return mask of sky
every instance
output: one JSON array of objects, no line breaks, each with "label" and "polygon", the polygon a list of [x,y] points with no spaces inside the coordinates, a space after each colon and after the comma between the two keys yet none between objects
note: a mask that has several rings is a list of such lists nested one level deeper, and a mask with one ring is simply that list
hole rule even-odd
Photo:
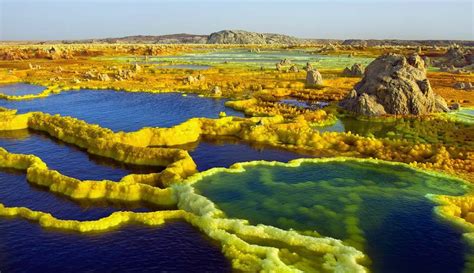
[{"label": "sky", "polygon": [[157,35],[177,33],[207,34],[226,29],[240,29],[250,31],[280,33],[305,38],[350,39],[439,39],[474,40],[474,4],[474,0],[378,0],[295,0],[275,0],[202,0],[198,1],[184,0],[6,0],[0,0],[0,40],[52,40],[98,38],[121,37],[131,35]]}]

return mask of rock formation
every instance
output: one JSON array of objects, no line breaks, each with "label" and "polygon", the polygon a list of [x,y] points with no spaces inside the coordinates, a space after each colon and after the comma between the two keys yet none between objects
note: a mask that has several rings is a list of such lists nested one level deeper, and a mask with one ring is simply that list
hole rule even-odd
[{"label": "rock formation", "polygon": [[289,68],[289,72],[296,73],[300,72],[299,71],[299,68],[294,64],[290,66],[292,67]]},{"label": "rock formation", "polygon": [[355,85],[355,87],[341,104],[342,107],[358,114],[373,116],[388,114],[406,115],[410,114],[415,115],[420,115],[449,110],[444,99],[434,93],[426,76],[425,66],[423,60],[416,54],[405,57],[401,55],[390,53],[379,57],[375,60],[366,68],[363,79]]},{"label": "rock formation", "polygon": [[466,90],[471,91],[469,90],[474,90],[474,84],[470,82],[457,82],[452,86],[456,89],[462,90]]},{"label": "rock formation", "polygon": [[211,91],[212,95],[215,96],[221,96],[222,94],[222,92],[219,86],[214,86]]},{"label": "rock formation", "polygon": [[462,67],[473,64],[474,60],[474,53],[469,49],[465,49],[461,47],[457,46],[451,46],[447,51],[443,58],[444,58],[443,64],[447,66]]},{"label": "rock formation", "polygon": [[291,60],[284,58],[286,59],[280,60],[280,64],[283,66],[290,65],[292,64]]},{"label": "rock formation", "polygon": [[346,67],[343,72],[343,75],[346,76],[355,77],[359,77],[363,75],[363,68],[361,64],[355,64],[350,68]]},{"label": "rock formation", "polygon": [[251,32],[240,30],[223,30],[215,33],[211,33],[207,41],[208,44],[296,44],[301,43],[301,40],[297,38],[285,35],[278,34],[262,33]]},{"label": "rock formation", "polygon": [[306,80],[306,86],[311,87],[312,87],[323,84],[323,80],[321,75],[320,72],[315,69],[313,69],[307,71]]},{"label": "rock formation", "polygon": [[313,67],[312,66],[308,61],[303,69],[306,71],[313,70]]},{"label": "rock formation", "polygon": [[277,71],[281,72],[282,71],[282,67],[281,63],[276,63],[275,66]]}]

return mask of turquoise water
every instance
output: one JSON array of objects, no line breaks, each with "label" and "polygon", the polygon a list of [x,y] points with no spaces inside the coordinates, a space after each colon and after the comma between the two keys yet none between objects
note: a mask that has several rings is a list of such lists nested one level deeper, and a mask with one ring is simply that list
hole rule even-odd
[{"label": "turquoise water", "polygon": [[220,112],[225,112],[230,116],[243,116],[243,113],[234,110],[225,106],[225,99],[202,98],[194,95],[183,96],[179,93],[165,93],[159,94],[120,92],[109,90],[94,91],[90,90],[81,90],[79,91],[69,91],[44,98],[24,101],[12,101],[0,100],[0,106],[17,109],[19,113],[34,111],[40,111],[52,114],[59,114],[65,116],[71,116],[117,131],[134,131],[146,127],[170,127],[181,123],[193,117],[199,117],[218,118]]},{"label": "turquoise water", "polygon": [[464,264],[464,254],[467,250],[461,239],[461,232],[453,229],[440,221],[433,214],[434,204],[424,197],[428,193],[459,195],[466,192],[466,187],[455,180],[428,175],[402,166],[378,165],[371,163],[345,162],[332,162],[328,163],[304,163],[298,168],[282,167],[273,167],[262,165],[246,167],[247,171],[242,173],[219,173],[205,178],[196,184],[197,190],[212,200],[230,217],[247,219],[254,224],[260,223],[273,225],[286,229],[292,228],[298,230],[315,230],[322,235],[342,239],[366,252],[372,261],[371,269],[375,272],[461,272]]},{"label": "turquoise water", "polygon": [[23,83],[17,83],[15,84],[0,84],[0,93],[7,95],[15,96],[19,96],[33,94],[38,94],[45,90],[45,87],[39,85],[35,85]]}]

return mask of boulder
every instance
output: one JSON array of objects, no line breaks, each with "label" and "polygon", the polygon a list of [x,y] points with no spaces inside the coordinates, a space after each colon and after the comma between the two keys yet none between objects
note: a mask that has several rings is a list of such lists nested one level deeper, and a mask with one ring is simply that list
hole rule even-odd
[{"label": "boulder", "polygon": [[354,77],[359,77],[363,75],[363,68],[361,64],[355,64],[350,68],[346,67],[343,72],[344,77],[345,76]]},{"label": "boulder", "polygon": [[296,73],[300,72],[299,71],[298,67],[296,65],[292,65],[289,69],[289,72]]},{"label": "boulder", "polygon": [[109,76],[107,76],[109,75],[104,73],[102,74],[98,74],[98,80],[103,81],[109,81],[111,80]]},{"label": "boulder", "polygon": [[282,71],[282,65],[280,63],[276,63],[275,67],[276,65],[276,70],[280,72]]},{"label": "boulder", "polygon": [[457,82],[452,86],[456,89],[461,90],[474,90],[474,84],[470,82]]},{"label": "boulder", "polygon": [[222,92],[219,86],[214,86],[211,91],[212,95],[215,96],[221,96],[222,94]]},{"label": "boulder", "polygon": [[142,68],[136,63],[135,63],[132,68],[133,71],[136,72],[140,72]]},{"label": "boulder", "polygon": [[196,79],[198,78],[193,77],[195,76],[190,75],[186,77],[185,82],[186,83],[192,84],[193,83],[199,80]]},{"label": "boulder", "polygon": [[291,60],[284,58],[286,59],[280,60],[280,64],[283,66],[290,65],[292,64]]},{"label": "boulder", "polygon": [[459,110],[461,106],[459,103],[455,103],[451,105],[450,109],[453,110]]},{"label": "boulder", "polygon": [[315,69],[311,69],[313,70],[308,70],[306,76],[306,86],[311,87],[317,86],[318,85],[322,85],[323,83],[322,74],[321,76],[320,72]]},{"label": "boulder", "polygon": [[366,69],[362,80],[355,85],[354,89],[341,103],[341,107],[358,114],[373,116],[388,114],[405,115],[422,115],[437,112],[448,111],[447,105],[443,98],[434,93],[426,76],[426,74],[424,62],[419,55],[413,54],[407,57],[397,54],[390,53],[380,56],[370,64]]}]

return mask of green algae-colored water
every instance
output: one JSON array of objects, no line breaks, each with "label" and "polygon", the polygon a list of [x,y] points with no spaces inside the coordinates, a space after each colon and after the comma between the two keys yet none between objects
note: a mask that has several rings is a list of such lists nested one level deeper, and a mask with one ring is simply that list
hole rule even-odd
[{"label": "green algae-colored water", "polygon": [[447,114],[462,122],[465,123],[473,125],[474,123],[474,107],[470,107],[472,108],[463,108],[459,110],[450,112],[451,113]]},{"label": "green algae-colored water", "polygon": [[315,127],[315,130],[322,132],[350,132],[364,136],[382,138],[409,140],[415,141],[419,143],[442,143],[457,146],[470,147],[474,147],[474,140],[472,137],[474,134],[474,125],[460,121],[456,122],[429,120],[405,119],[398,119],[383,121],[359,120],[353,117],[340,117],[335,124],[321,127]]},{"label": "green algae-colored water", "polygon": [[248,220],[254,224],[260,223],[272,225],[286,229],[294,229],[304,231],[316,231],[322,235],[341,239],[367,253],[372,262],[369,267],[375,272],[461,272],[465,263],[464,256],[468,251],[461,238],[461,232],[440,221],[433,213],[434,204],[425,197],[426,193],[460,195],[467,191],[468,186],[455,179],[435,176],[400,165],[352,161],[331,161],[324,163],[302,163],[300,167],[258,165],[245,167],[247,171],[238,173],[222,172],[204,178],[196,184],[197,191],[213,201],[229,216]]},{"label": "green algae-colored water", "polygon": [[[259,52],[251,52],[246,49],[234,50],[218,50],[200,53],[191,53],[174,56],[166,56],[148,57],[147,63],[172,65],[183,64],[206,65],[213,65],[211,66],[226,64],[250,67],[256,67],[275,68],[275,64],[281,60],[288,59],[293,63],[301,66],[309,62],[314,66],[321,69],[342,69],[347,66],[351,66],[355,63],[359,63],[366,66],[374,59],[372,58],[342,55],[337,56],[319,55],[306,50],[263,50]],[[109,59],[135,63],[133,62],[145,63],[145,58],[125,57],[114,57]]]}]

